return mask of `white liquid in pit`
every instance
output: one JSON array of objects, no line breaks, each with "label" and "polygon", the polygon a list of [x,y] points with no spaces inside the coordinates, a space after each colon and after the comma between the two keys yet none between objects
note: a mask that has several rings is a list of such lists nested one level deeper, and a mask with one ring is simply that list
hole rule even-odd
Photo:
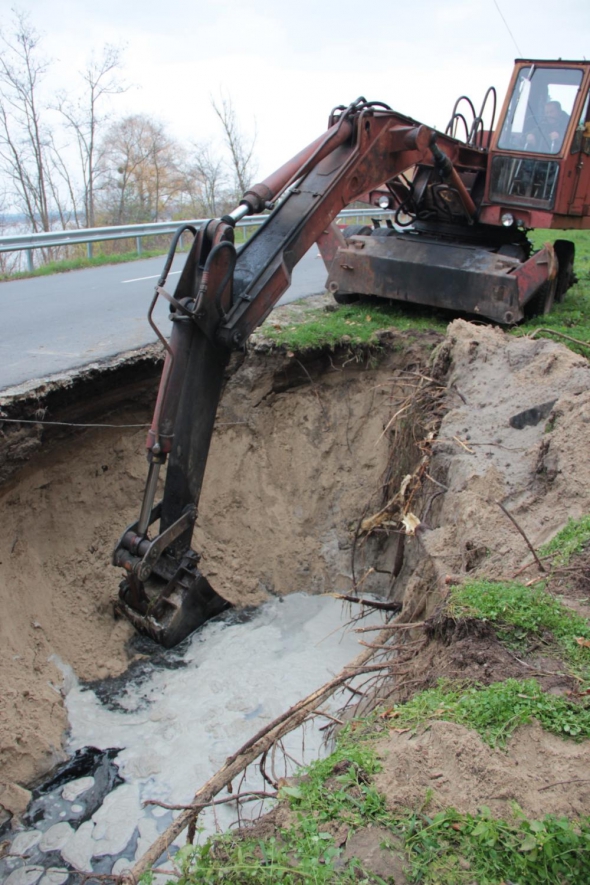
[{"label": "white liquid in pit", "polygon": [[[124,704],[125,712],[112,710],[102,704],[91,689],[80,687],[69,671],[66,703],[70,721],[69,752],[91,745],[99,749],[122,748],[115,759],[124,782],[110,793],[92,817],[75,830],[66,822],[56,824],[43,834],[43,839],[77,870],[92,870],[92,858],[123,854],[113,865],[113,873],[129,867],[143,854],[176,813],[153,806],[142,807],[147,798],[180,805],[191,803],[195,791],[224,764],[225,760],[261,728],[333,676],[360,651],[356,635],[341,628],[350,616],[345,606],[331,597],[294,594],[265,604],[244,624],[209,623],[191,638],[180,669],[155,669],[147,680],[137,685],[130,682],[118,704]],[[300,763],[308,762],[322,753],[322,735],[319,729],[328,720],[317,718],[305,727],[303,749],[301,731],[285,737],[284,748]],[[232,825],[236,820],[235,805],[221,805],[198,816],[203,837]],[[239,785],[240,791],[268,789],[253,766],[248,779]],[[66,787],[63,797],[74,803],[84,798],[80,781]],[[284,762],[278,753],[276,777],[285,776]],[[26,865],[10,874],[26,873]],[[253,805],[253,814],[259,813],[260,806]],[[178,845],[186,842],[182,833]]]}]

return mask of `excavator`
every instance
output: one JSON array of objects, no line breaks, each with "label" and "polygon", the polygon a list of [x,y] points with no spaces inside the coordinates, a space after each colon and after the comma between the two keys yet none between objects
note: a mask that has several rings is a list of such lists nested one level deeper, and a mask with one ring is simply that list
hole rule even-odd
[{"label": "excavator", "polygon": [[[184,224],[176,231],[147,317],[167,352],[147,443],[148,474],[138,519],[125,529],[113,553],[113,563],[124,571],[116,607],[142,633],[170,648],[228,606],[199,569],[200,556],[191,546],[206,463],[225,374],[232,351],[244,348],[251,332],[263,322],[290,284],[292,269],[312,245],[317,243],[328,271],[327,289],[343,304],[366,295],[447,309],[510,326],[530,313],[547,313],[573,283],[574,245],[562,239],[533,252],[526,232],[534,228],[590,229],[590,62],[518,59],[496,127],[496,92],[489,89],[479,113],[466,95],[458,99],[444,134],[392,110],[387,104],[362,98],[332,110],[326,131],[265,180],[249,188],[234,211],[196,227]],[[341,211],[358,200],[392,212],[394,221],[341,231],[335,221]],[[195,236],[173,297],[165,290],[166,281],[180,237],[188,229]],[[256,233],[238,250],[234,244],[235,226],[242,218],[268,211]],[[159,298],[169,301],[172,327],[169,339],[154,325],[153,310]],[[163,498],[155,504],[159,474],[167,461]],[[492,121],[486,130],[482,117],[489,101]]]}]

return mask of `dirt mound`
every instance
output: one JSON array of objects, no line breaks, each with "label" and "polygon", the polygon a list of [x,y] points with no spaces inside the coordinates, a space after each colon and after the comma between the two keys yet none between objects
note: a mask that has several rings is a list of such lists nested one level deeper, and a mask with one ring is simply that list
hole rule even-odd
[{"label": "dirt mound", "polygon": [[395,693],[395,700],[402,701],[421,690],[433,687],[440,678],[454,682],[487,685],[506,679],[528,679],[534,676],[544,690],[557,694],[563,694],[576,689],[577,685],[574,679],[564,674],[562,662],[541,657],[536,662],[523,661],[496,640],[493,634],[486,636],[469,635],[444,643],[432,639],[412,662],[411,685],[400,686],[400,691]]},{"label": "dirt mound", "polygon": [[474,731],[454,723],[433,721],[427,730],[415,735],[410,732],[394,733],[379,741],[376,748],[384,768],[375,778],[376,788],[387,797],[391,808],[414,809],[422,807],[428,791],[432,798],[429,810],[453,807],[461,812],[475,814],[482,805],[488,806],[495,816],[511,818],[511,803],[516,802],[526,814],[536,819],[548,814],[576,817],[590,813],[590,780],[587,775],[590,759],[590,744],[568,742],[545,731],[537,724],[520,728],[510,740],[506,750],[494,749],[485,744]]},{"label": "dirt mound", "polygon": [[[522,536],[499,506],[500,502],[512,515],[535,548],[552,538],[569,520],[590,512],[590,468],[582,441],[586,438],[590,411],[590,363],[554,341],[515,338],[495,328],[473,325],[458,319],[450,325],[448,335],[450,407],[441,424],[429,473],[446,490],[433,501],[425,529],[414,542],[427,557],[436,575],[437,594],[429,600],[428,615],[445,591],[445,580],[470,575],[509,579],[531,556]],[[412,604],[406,593],[405,607]]]}]

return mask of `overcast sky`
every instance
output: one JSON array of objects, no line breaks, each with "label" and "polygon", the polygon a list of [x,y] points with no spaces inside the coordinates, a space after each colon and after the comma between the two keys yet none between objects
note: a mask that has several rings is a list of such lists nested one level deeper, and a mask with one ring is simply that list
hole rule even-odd
[{"label": "overcast sky", "polygon": [[56,61],[52,87],[71,86],[91,51],[108,42],[124,46],[124,75],[131,88],[112,102],[113,113],[145,112],[167,124],[172,135],[185,141],[213,138],[218,132],[209,99],[223,90],[231,97],[245,132],[257,132],[256,152],[261,179],[324,130],[330,109],[337,104],[347,104],[359,96],[384,101],[409,117],[445,129],[455,98],[466,92],[479,107],[488,84],[496,86],[502,99],[515,57],[581,59],[590,54],[590,0],[412,0],[297,0],[287,3],[276,0],[78,0],[25,0],[19,4],[42,34],[45,54]]}]

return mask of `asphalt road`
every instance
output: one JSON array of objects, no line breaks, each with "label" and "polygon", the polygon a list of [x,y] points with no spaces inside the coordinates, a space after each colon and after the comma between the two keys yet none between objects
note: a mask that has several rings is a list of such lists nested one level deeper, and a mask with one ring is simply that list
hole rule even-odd
[{"label": "asphalt road", "polygon": [[[147,311],[164,261],[163,257],[16,281],[0,283],[0,390],[65,372],[142,346],[155,340],[155,335],[147,321]],[[323,292],[327,274],[315,245],[295,268],[291,285],[279,303],[284,303]],[[168,278],[167,289],[172,295],[186,256],[182,255],[176,258]],[[169,328],[167,304],[161,300],[156,311],[156,320],[166,335]]]}]

